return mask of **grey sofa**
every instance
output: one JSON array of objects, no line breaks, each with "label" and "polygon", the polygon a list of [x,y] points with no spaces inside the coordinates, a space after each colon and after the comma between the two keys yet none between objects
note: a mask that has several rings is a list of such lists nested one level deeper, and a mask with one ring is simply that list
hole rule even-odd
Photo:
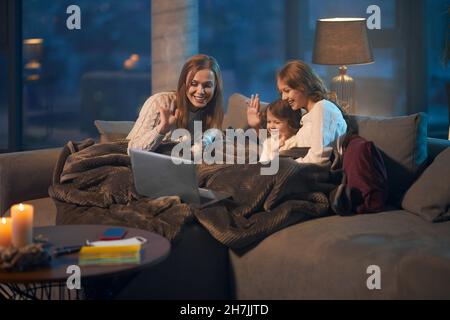
[{"label": "grey sofa", "polygon": [[[426,124],[421,116],[408,117],[408,125],[403,118],[390,123],[390,131],[380,130],[379,123],[386,124],[389,120],[375,120],[368,118],[356,118],[361,125],[361,134],[381,146],[397,198],[392,199],[392,208],[382,213],[345,216],[332,216],[296,224],[270,235],[246,253],[241,255],[226,248],[210,236],[208,232],[195,222],[185,228],[179,242],[174,243],[169,258],[162,263],[130,278],[118,298],[157,299],[450,299],[450,222],[432,223],[413,213],[402,209],[400,205],[401,198],[410,186],[439,153],[450,147],[450,141],[426,138]],[[26,201],[36,206],[36,226],[55,224],[55,208],[47,193],[52,177],[52,171],[60,149],[52,149],[0,155],[0,209],[4,212],[14,203]],[[367,282],[369,277],[368,266],[378,266],[380,271],[381,289],[368,289]],[[401,154],[402,145],[396,145],[395,138],[406,140],[410,138],[414,145],[412,158],[394,159]],[[409,124],[414,131],[414,136],[409,132],[403,132]]]}]

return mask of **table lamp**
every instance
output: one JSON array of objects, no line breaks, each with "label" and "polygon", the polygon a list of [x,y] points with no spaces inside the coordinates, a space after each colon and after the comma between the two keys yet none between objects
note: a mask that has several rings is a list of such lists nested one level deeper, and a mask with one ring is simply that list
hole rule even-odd
[{"label": "table lamp", "polygon": [[355,82],[347,73],[347,65],[372,63],[374,61],[370,44],[368,38],[365,18],[329,18],[317,20],[315,38],[313,57],[313,63],[327,65],[339,65],[339,75],[332,79],[331,90],[335,92],[337,96],[338,102],[345,112],[350,113],[355,113],[355,105],[354,101],[355,89]]},{"label": "table lamp", "polygon": [[41,70],[41,63],[43,55],[44,45],[44,40],[40,38],[34,38],[30,39],[25,39],[23,42],[23,56],[25,63],[26,61],[24,68],[26,72],[25,77],[26,80],[31,81],[39,80],[40,76],[39,74]]}]

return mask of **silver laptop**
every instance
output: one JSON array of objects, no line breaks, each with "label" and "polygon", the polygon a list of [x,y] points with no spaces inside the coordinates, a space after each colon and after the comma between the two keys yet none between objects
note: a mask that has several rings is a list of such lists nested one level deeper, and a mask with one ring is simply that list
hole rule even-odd
[{"label": "silver laptop", "polygon": [[[196,167],[192,161],[180,158],[173,158],[170,156],[152,152],[134,149],[130,149],[131,162],[135,186],[138,193],[151,198],[156,198],[176,195],[180,197],[183,202],[196,204],[200,209],[222,200],[230,197],[230,195],[224,193],[198,187]],[[182,162],[177,165],[174,161]]]}]

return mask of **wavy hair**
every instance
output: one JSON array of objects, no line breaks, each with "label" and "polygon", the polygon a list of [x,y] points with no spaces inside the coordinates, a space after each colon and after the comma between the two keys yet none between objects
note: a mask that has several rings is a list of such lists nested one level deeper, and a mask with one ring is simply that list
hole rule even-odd
[{"label": "wavy hair", "polygon": [[290,60],[277,72],[277,79],[284,81],[290,88],[302,91],[306,97],[310,98],[312,101],[317,102],[323,99],[327,99],[335,104],[342,114],[347,124],[347,129],[346,138],[344,141],[344,147],[348,144],[348,138],[357,133],[356,125],[350,119],[348,115],[338,103],[336,93],[328,91],[323,81],[308,64],[300,60]]},{"label": "wavy hair", "polygon": [[[269,110],[276,118],[283,120],[287,122],[292,131],[297,132],[300,128],[300,124],[302,116],[301,110],[293,110],[287,102],[281,99],[277,99],[277,100],[269,104],[266,110],[266,114]],[[267,120],[267,115],[266,118]]]},{"label": "wavy hair", "polygon": [[314,71],[310,66],[302,61],[298,60],[290,60],[279,70],[277,74],[277,78],[284,81],[290,88],[298,90],[303,91],[306,96],[311,99],[315,102],[317,102],[323,99],[328,99],[329,94],[327,88],[322,80]]}]

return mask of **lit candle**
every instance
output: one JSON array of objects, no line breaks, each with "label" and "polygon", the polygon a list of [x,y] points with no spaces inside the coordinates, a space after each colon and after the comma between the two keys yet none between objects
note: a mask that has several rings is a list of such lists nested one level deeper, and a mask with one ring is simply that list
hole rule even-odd
[{"label": "lit candle", "polygon": [[12,228],[12,223],[11,218],[1,218],[0,221],[0,247],[4,247],[5,248],[11,246]]},{"label": "lit candle", "polygon": [[33,243],[33,218],[34,206],[27,204],[19,204],[11,207],[12,227],[12,242],[13,246],[18,247],[22,247]]}]

